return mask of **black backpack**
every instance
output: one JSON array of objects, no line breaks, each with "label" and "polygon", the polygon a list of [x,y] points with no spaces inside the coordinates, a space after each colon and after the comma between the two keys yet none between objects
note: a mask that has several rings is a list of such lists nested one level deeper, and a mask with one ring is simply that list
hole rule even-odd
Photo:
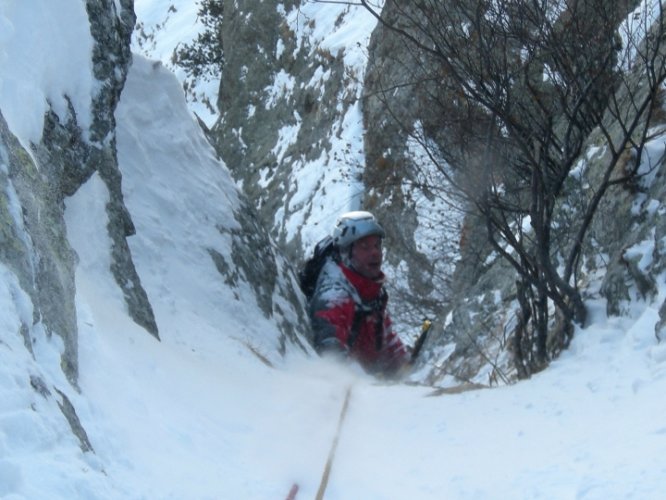
[{"label": "black backpack", "polygon": [[318,277],[323,266],[327,259],[331,258],[336,261],[339,261],[339,249],[331,236],[327,236],[316,244],[313,254],[309,259],[307,259],[298,274],[299,282],[301,289],[309,302],[314,293]]}]

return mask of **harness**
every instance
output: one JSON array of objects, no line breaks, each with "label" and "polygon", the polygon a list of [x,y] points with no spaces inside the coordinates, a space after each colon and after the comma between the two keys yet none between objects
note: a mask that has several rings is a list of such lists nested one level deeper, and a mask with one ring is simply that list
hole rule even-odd
[{"label": "harness", "polygon": [[[355,310],[350,334],[347,340],[347,345],[350,350],[360,335],[360,329],[363,322],[370,316],[378,312],[382,313],[388,301],[388,294],[383,287],[380,294],[376,299],[369,301],[364,301],[359,297],[359,302],[355,302]],[[377,314],[375,325],[375,345],[378,352],[382,349],[383,337],[383,314]]]}]

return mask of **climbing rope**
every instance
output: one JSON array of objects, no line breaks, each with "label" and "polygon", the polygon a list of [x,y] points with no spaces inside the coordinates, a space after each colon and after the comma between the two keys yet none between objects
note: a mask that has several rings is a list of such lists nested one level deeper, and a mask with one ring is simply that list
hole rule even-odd
[{"label": "climbing rope", "polygon": [[344,401],[340,415],[336,432],[323,473],[319,488],[316,496],[316,500],[323,500],[324,494],[327,486],[339,439],[344,420],[346,415],[350,400],[352,387],[350,385],[347,389]]}]

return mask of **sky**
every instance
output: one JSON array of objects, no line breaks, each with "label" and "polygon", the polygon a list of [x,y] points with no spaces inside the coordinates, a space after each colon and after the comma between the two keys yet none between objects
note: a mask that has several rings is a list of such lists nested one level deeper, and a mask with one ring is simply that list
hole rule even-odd
[{"label": "sky", "polygon": [[[446,395],[421,385],[389,383],[366,376],[356,366],[342,366],[293,350],[283,359],[272,351],[274,325],[263,319],[250,290],[237,302],[200,250],[209,244],[223,252],[228,241],[198,221],[219,219],[239,202],[228,172],[204,139],[181,92],[178,80],[168,69],[137,55],[118,109],[118,153],[126,202],[138,232],[129,242],[141,278],[153,305],[162,340],[158,341],[130,320],[109,269],[109,241],[105,229],[106,186],[95,175],[65,202],[68,237],[80,260],[76,272],[80,367],[80,393],[70,387],[58,364],[63,343],[34,326],[35,356],[28,354],[17,331],[21,318],[32,318],[32,305],[10,270],[0,264],[0,499],[281,499],[296,490],[296,499],[314,498],[320,487],[329,456],[333,458],[324,499],[626,499],[661,500],[666,466],[666,344],[658,344],[653,331],[666,291],[664,276],[657,277],[659,295],[649,302],[634,300],[623,318],[606,318],[604,300],[589,299],[590,325],[577,329],[571,346],[546,371],[513,385]],[[88,92],[95,87],[87,64],[73,65],[60,37],[78,41],[80,50],[91,45],[89,30],[78,21],[85,15],[84,2],[45,0],[31,2],[0,0],[0,109],[23,144],[40,135],[39,120],[48,97],[71,91],[79,113],[89,111]],[[42,378],[53,395],[56,387],[69,397],[87,433],[94,452],[82,452],[53,398],[44,398],[30,386],[30,376]],[[239,339],[252,339],[257,350],[271,358],[273,368],[259,361]],[[30,105],[19,114],[14,100],[20,88],[29,88]],[[630,249],[648,258],[652,249],[647,242]],[[26,37],[29,31],[44,33],[43,37]],[[8,171],[0,154],[0,174]]]}]

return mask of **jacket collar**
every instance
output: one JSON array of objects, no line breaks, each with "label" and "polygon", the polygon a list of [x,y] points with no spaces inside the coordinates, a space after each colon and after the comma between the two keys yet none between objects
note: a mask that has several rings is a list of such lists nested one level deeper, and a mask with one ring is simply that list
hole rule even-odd
[{"label": "jacket collar", "polygon": [[379,278],[375,280],[368,278],[356,272],[355,270],[340,263],[339,265],[348,281],[357,289],[362,300],[369,301],[376,299],[380,295],[385,279],[384,273],[382,272]]}]

